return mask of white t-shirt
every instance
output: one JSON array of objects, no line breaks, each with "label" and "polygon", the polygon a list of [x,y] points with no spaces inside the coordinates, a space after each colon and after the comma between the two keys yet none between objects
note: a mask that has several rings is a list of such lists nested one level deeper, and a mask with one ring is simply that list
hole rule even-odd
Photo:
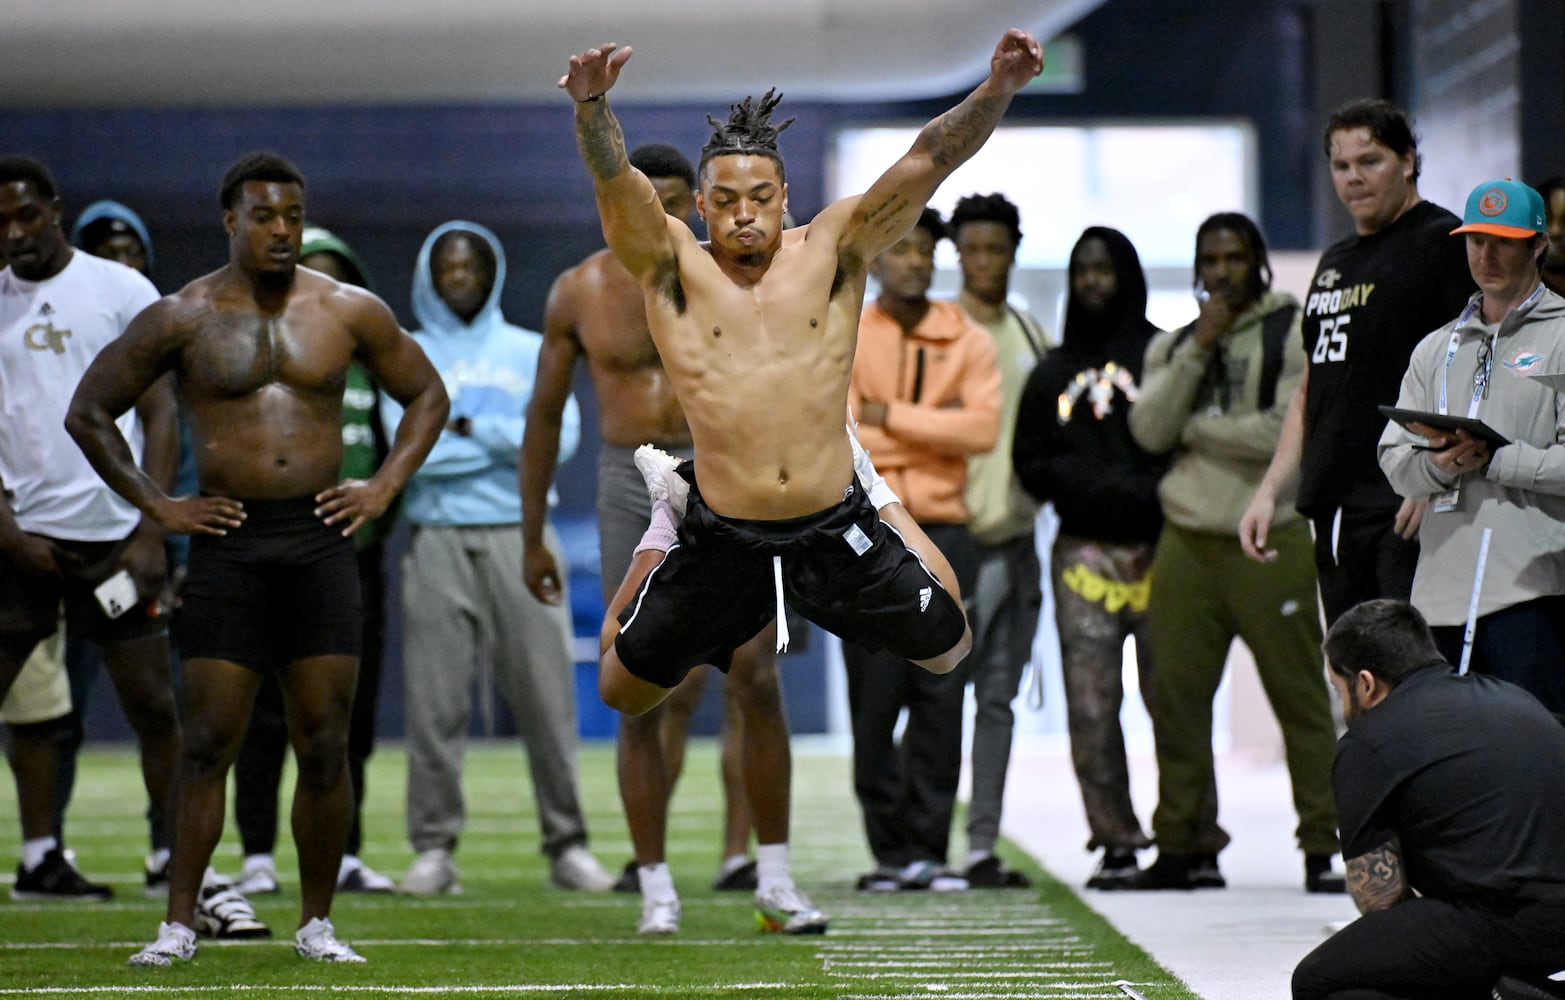
[{"label": "white t-shirt", "polygon": [[[127,537],[140,521],[140,512],[106,486],[65,429],[64,421],[72,396],[85,370],[103,348],[122,333],[135,315],[160,297],[152,284],[141,274],[124,265],[75,251],[65,269],[50,279],[36,283],[19,278],[8,268],[0,272],[0,476],[22,531],[72,541],[111,541]],[[116,421],[138,465],[143,459],[144,434],[134,408]]]}]

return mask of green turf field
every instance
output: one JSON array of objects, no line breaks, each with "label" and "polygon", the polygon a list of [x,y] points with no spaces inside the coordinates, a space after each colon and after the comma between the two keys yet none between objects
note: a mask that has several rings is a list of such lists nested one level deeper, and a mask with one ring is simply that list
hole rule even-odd
[{"label": "green turf field", "polygon": [[[299,900],[291,842],[284,830],[277,851],[284,892],[253,901],[278,936],[273,942],[203,943],[195,962],[165,970],[131,969],[125,959],[154,935],[163,907],[140,893],[145,803],[133,755],[119,750],[87,752],[66,834],[86,875],[116,885],[116,901],[97,904],[20,903],[0,898],[0,996],[231,996],[352,995],[839,998],[1124,998],[1114,982],[1125,979],[1153,1000],[1191,998],[1192,994],[1029,861],[1020,864],[1041,888],[944,894],[859,894],[851,888],[856,876],[870,867],[845,756],[801,750],[795,754],[793,860],[797,881],[833,919],[827,936],[789,938],[757,933],[747,895],[710,891],[719,851],[721,814],[714,745],[695,740],[670,821],[670,860],[685,906],[678,937],[646,940],[635,935],[638,897],[566,893],[548,886],[524,759],[515,744],[480,744],[469,754],[466,787],[470,816],[457,858],[463,873],[463,894],[433,899],[339,895],[333,915],[340,936],[366,955],[368,965],[322,966],[300,961],[290,949]],[[411,860],[402,829],[403,757],[389,746],[371,758],[364,857],[373,867],[399,878]],[[611,746],[594,742],[582,750],[582,783],[594,851],[614,871],[631,855],[614,784]],[[214,862],[221,873],[237,872],[240,850],[231,824]],[[14,796],[0,794],[0,828],[18,837]]]}]

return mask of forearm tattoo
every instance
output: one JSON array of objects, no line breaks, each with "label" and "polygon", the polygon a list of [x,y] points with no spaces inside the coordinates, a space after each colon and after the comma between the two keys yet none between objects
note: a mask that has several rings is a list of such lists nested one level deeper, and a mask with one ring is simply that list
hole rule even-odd
[{"label": "forearm tattoo", "polygon": [[606,181],[620,174],[628,165],[622,130],[617,120],[604,101],[598,100],[579,105],[584,111],[576,115],[576,131],[579,150],[589,170],[597,181]]},{"label": "forearm tattoo", "polygon": [[998,97],[979,97],[971,95],[963,102],[930,123],[923,132],[923,139],[929,148],[932,161],[936,167],[943,170],[952,169],[964,162],[990,135],[1002,117],[1008,101]]},{"label": "forearm tattoo", "polygon": [[1408,897],[1410,893],[1397,843],[1391,841],[1345,863],[1346,878],[1350,894],[1361,913],[1383,910]]}]

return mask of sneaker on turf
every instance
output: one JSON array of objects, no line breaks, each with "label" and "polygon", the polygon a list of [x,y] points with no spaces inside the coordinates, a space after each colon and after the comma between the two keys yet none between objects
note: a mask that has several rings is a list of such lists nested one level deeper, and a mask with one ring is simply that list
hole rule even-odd
[{"label": "sneaker on turf", "polygon": [[825,934],[829,919],[814,906],[804,893],[791,884],[773,885],[768,891],[757,891],[755,895],[757,924],[763,932],[791,934]]},{"label": "sneaker on turf", "polygon": [[403,894],[429,896],[460,893],[459,872],[448,849],[437,848],[421,852],[407,871],[398,889]]},{"label": "sneaker on turf", "polygon": [[633,859],[626,862],[619,876],[614,883],[613,891],[619,893],[639,893],[640,889],[639,872],[637,862]]},{"label": "sneaker on turf", "polygon": [[177,922],[160,923],[156,940],[131,956],[128,961],[131,966],[154,967],[167,967],[177,962],[189,961],[195,956],[197,948],[195,931]]},{"label": "sneaker on turf", "polygon": [[962,874],[972,888],[1029,888],[1032,882],[1025,874],[1007,867],[997,855],[989,854],[971,864]]},{"label": "sneaker on turf", "polygon": [[1226,889],[1226,880],[1219,869],[1216,854],[1195,855],[1190,873],[1193,888],[1200,889]]},{"label": "sneaker on turf", "polygon": [[550,880],[553,885],[561,889],[594,892],[608,892],[615,887],[615,878],[607,872],[589,850],[581,845],[572,845],[551,861]]},{"label": "sneaker on turf", "polygon": [[1117,846],[1105,846],[1102,857],[1095,871],[1085,884],[1086,888],[1110,891],[1127,887],[1124,883],[1133,878],[1140,872],[1135,849],[1131,847]]},{"label": "sneaker on turf", "polygon": [[367,961],[352,948],[335,937],[333,925],[328,918],[315,917],[296,932],[296,951],[302,958],[325,962],[362,963]]},{"label": "sneaker on turf", "polygon": [[245,939],[270,937],[271,933],[268,927],[258,919],[251,904],[236,888],[217,885],[204,887],[199,894],[195,910],[195,931],[203,935],[221,939]]},{"label": "sneaker on turf", "polygon": [[755,859],[748,859],[726,872],[721,871],[713,884],[713,889],[717,891],[753,891],[758,888],[758,869]]},{"label": "sneaker on turf", "polygon": [[280,889],[274,862],[270,855],[250,855],[245,858],[239,877],[233,882],[232,887],[247,896],[277,894]]},{"label": "sneaker on turf", "polygon": [[79,901],[104,901],[113,897],[112,887],[89,882],[78,872],[62,849],[57,846],[46,853],[43,860],[29,872],[18,866],[16,879],[10,891],[11,899],[21,901],[70,900]]},{"label": "sneaker on turf", "polygon": [[650,444],[644,444],[636,449],[633,458],[637,469],[643,475],[650,499],[654,502],[666,500],[676,515],[684,517],[688,500],[689,484],[675,471],[680,462],[675,457]]},{"label": "sneaker on turf", "polygon": [[391,878],[372,869],[355,856],[346,854],[341,861],[337,883],[337,890],[342,892],[372,894],[393,892],[395,884]]},{"label": "sneaker on turf", "polygon": [[644,935],[675,935],[679,930],[682,911],[680,901],[676,896],[659,899],[643,897],[642,914],[637,926],[637,933]]},{"label": "sneaker on turf", "polygon": [[883,865],[866,874],[859,876],[856,882],[856,888],[862,892],[894,892],[901,888],[901,878],[900,869],[890,866]]},{"label": "sneaker on turf", "polygon": [[1330,854],[1307,854],[1305,861],[1305,891],[1314,894],[1341,894],[1347,892],[1346,878],[1344,874],[1333,869]]},{"label": "sneaker on turf", "polygon": [[910,863],[899,871],[899,890],[925,890],[935,892],[949,892],[969,890],[970,886],[966,879],[931,860],[922,860]]}]

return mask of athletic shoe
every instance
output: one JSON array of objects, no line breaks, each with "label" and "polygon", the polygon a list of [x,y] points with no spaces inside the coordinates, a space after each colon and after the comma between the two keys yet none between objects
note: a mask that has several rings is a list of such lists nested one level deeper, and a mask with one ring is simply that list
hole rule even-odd
[{"label": "athletic shoe", "polygon": [[763,892],[757,891],[755,895],[757,925],[761,931],[794,935],[815,934],[825,934],[829,919],[812,904],[806,895],[792,884],[778,884]]},{"label": "athletic shoe", "polygon": [[713,883],[713,889],[717,891],[755,891],[758,887],[758,872],[755,860],[747,858],[744,863],[725,873],[720,873]]},{"label": "athletic shoe", "polygon": [[637,926],[637,933],[644,935],[672,935],[678,932],[682,913],[680,900],[676,897],[655,900],[644,896],[642,906],[642,914]]},{"label": "athletic shoe", "polygon": [[619,877],[614,883],[613,891],[620,893],[640,893],[639,872],[637,862],[633,859],[626,862]]},{"label": "athletic shoe", "polygon": [[131,956],[128,961],[131,966],[150,967],[167,967],[177,962],[185,962],[194,958],[197,948],[195,932],[181,923],[160,923],[156,940]]},{"label": "athletic shoe", "polygon": [[149,856],[144,863],[144,895],[150,898],[166,898],[168,894],[169,877],[168,872],[169,857],[163,858],[161,865],[156,865],[153,858]]},{"label": "athletic shoe", "polygon": [[1332,869],[1330,854],[1307,854],[1305,860],[1305,891],[1314,894],[1342,894],[1347,892],[1346,876]]},{"label": "athletic shoe", "polygon": [[448,850],[437,848],[421,852],[405,875],[398,889],[403,894],[429,896],[460,893],[459,872]]},{"label": "athletic shoe", "polygon": [[1190,873],[1192,887],[1196,889],[1226,889],[1226,880],[1218,866],[1216,854],[1196,855],[1192,862]]},{"label": "athletic shoe", "polygon": [[1565,969],[1550,975],[1527,975],[1517,972],[1502,975],[1491,991],[1492,1000],[1557,1000],[1565,996]]},{"label": "athletic shoe", "polygon": [[970,865],[962,875],[972,888],[1029,888],[1032,882],[1025,874],[1008,868],[997,855],[989,854]]},{"label": "athletic shoe", "polygon": [[1106,846],[1097,868],[1085,884],[1086,888],[1110,891],[1130,887],[1122,884],[1136,876],[1139,872],[1135,848],[1112,846]]},{"label": "athletic shoe", "polygon": [[898,889],[906,891],[922,891],[943,892],[966,891],[971,887],[965,878],[929,860],[911,862],[900,870]]},{"label": "athletic shoe", "polygon": [[249,901],[236,888],[212,885],[201,889],[195,909],[195,932],[218,939],[246,939],[271,937],[271,933],[268,927],[258,919]]},{"label": "athletic shoe", "polygon": [[901,888],[901,876],[900,869],[888,866],[879,866],[874,870],[857,878],[856,887],[860,892],[894,892]]},{"label": "athletic shoe", "polygon": [[856,429],[851,423],[847,428],[853,459],[853,467],[857,477],[874,507],[878,510],[900,499],[879,474],[857,436]]},{"label": "athletic shoe", "polygon": [[1150,866],[1110,885],[1104,885],[1104,889],[1119,889],[1139,891],[1154,890],[1172,890],[1187,891],[1197,888],[1192,876],[1195,860],[1190,856],[1160,850],[1157,858]]},{"label": "athletic shoe", "polygon": [[560,889],[594,892],[606,892],[615,888],[615,878],[609,874],[587,848],[581,845],[570,846],[550,863],[550,882]]},{"label": "athletic shoe", "polygon": [[252,855],[245,858],[239,877],[233,883],[233,887],[245,896],[277,894],[280,889],[274,862],[270,855]]},{"label": "athletic shoe", "polygon": [[683,517],[687,508],[689,485],[675,470],[681,461],[649,443],[636,448],[633,458],[638,471],[643,475],[650,499],[654,502],[666,500],[676,515]]},{"label": "athletic shoe", "polygon": [[303,958],[317,961],[347,963],[362,963],[367,961],[352,948],[335,937],[333,925],[328,918],[315,917],[296,932],[296,951]]},{"label": "athletic shoe", "polygon": [[345,855],[342,861],[337,882],[337,891],[350,893],[373,894],[392,893],[395,889],[395,882],[390,877],[378,872],[366,865],[356,856]]},{"label": "athletic shoe", "polygon": [[71,900],[78,901],[104,901],[113,897],[113,890],[109,886],[89,882],[77,871],[60,847],[55,847],[46,853],[43,860],[29,872],[19,864],[15,881],[10,891],[12,900],[23,901]]}]

